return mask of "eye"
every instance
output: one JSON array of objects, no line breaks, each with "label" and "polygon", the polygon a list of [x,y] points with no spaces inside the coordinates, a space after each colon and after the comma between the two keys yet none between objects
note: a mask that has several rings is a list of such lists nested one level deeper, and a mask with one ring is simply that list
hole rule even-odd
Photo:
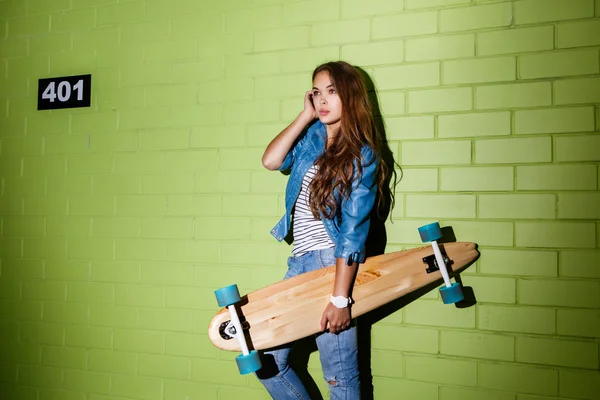
[{"label": "eye", "polygon": [[319,94],[319,92],[317,91],[313,91],[312,95],[314,96],[318,96]]},{"label": "eye", "polygon": [[335,89],[331,88],[329,91],[330,94],[335,94],[336,93]]}]

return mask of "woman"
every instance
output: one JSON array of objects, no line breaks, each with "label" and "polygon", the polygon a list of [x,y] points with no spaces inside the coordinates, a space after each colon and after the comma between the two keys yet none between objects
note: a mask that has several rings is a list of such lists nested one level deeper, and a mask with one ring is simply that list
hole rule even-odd
[{"label": "woman", "polygon": [[[313,71],[313,88],[304,95],[304,109],[292,123],[271,141],[262,157],[263,165],[270,170],[290,171],[286,192],[286,213],[271,232],[280,242],[291,234],[294,242],[292,254],[288,261],[287,278],[331,265],[336,265],[335,279],[330,302],[322,313],[321,324],[322,333],[316,337],[325,379],[329,385],[331,399],[360,399],[360,385],[357,354],[356,327],[351,324],[351,293],[358,265],[365,260],[365,244],[369,230],[371,212],[377,199],[383,198],[389,170],[381,160],[380,145],[364,83],[358,71],[349,64],[341,61],[325,63]],[[307,391],[287,362],[290,350],[289,346],[266,352],[266,357],[273,357],[277,368],[271,375],[261,370],[257,375],[274,399],[310,399]],[[306,129],[317,118],[316,122]]]}]

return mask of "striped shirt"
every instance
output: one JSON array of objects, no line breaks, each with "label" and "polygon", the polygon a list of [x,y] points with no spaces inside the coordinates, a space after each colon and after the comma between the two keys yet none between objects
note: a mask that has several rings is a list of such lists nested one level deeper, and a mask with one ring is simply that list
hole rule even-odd
[{"label": "striped shirt", "polygon": [[309,204],[310,192],[309,185],[316,173],[316,169],[314,164],[307,172],[303,179],[300,193],[295,204],[293,218],[293,231],[294,241],[292,253],[295,256],[299,256],[313,250],[335,247],[328,234],[322,221],[314,217]]}]

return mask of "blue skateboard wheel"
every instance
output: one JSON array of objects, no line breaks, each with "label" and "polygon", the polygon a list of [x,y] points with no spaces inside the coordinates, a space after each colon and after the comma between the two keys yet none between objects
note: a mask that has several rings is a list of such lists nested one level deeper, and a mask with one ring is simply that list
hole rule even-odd
[{"label": "blue skateboard wheel", "polygon": [[228,286],[215,290],[215,294],[219,306],[224,307],[234,304],[240,301],[240,296],[239,291],[237,285],[233,284],[233,285]]},{"label": "blue skateboard wheel", "polygon": [[461,286],[458,282],[453,282],[450,287],[444,286],[440,288],[440,293],[444,304],[453,304],[458,302],[464,299],[464,295],[463,295]]},{"label": "blue skateboard wheel", "polygon": [[419,227],[418,229],[422,242],[429,242],[436,241],[441,238],[442,238],[442,234],[440,226],[438,222],[437,222]]},{"label": "blue skateboard wheel", "polygon": [[236,357],[236,362],[239,370],[241,374],[246,374],[254,372],[258,370],[262,367],[259,355],[256,350],[252,350],[249,354],[245,356],[242,354]]}]

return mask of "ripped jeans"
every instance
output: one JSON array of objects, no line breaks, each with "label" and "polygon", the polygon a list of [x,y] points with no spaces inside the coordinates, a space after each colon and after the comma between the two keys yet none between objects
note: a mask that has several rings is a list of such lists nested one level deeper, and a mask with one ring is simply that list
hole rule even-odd
[{"label": "ripped jeans", "polygon": [[[360,400],[360,384],[358,364],[357,333],[355,324],[338,334],[333,334],[328,332],[315,335],[316,344],[319,351],[324,378],[328,384],[331,400]],[[292,345],[290,344],[273,350],[264,352],[263,358],[276,365],[270,367],[274,373],[267,373],[268,366],[263,367],[264,371],[258,371],[257,376],[274,400],[310,400],[310,397],[301,381],[289,365],[288,360]],[[331,265],[335,265],[334,248],[320,250],[315,250],[298,257],[288,257],[288,271],[284,279],[306,272],[312,271]]]}]

